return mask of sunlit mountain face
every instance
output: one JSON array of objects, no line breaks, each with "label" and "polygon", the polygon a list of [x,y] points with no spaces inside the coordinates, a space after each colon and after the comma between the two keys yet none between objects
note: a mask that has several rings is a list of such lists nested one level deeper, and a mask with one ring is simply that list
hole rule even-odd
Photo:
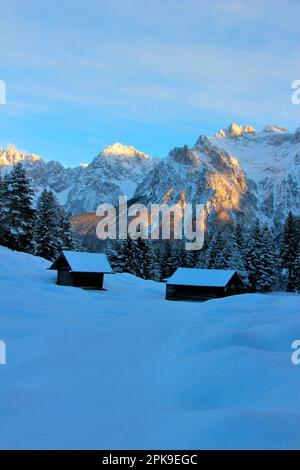
[{"label": "sunlit mountain face", "polygon": [[[65,168],[57,161],[46,162],[37,155],[28,154],[11,147],[0,151],[0,162],[1,172],[9,171],[15,163],[21,161],[30,175],[34,189],[37,194],[45,187],[52,189],[62,204],[75,216],[81,215],[80,224],[82,230],[82,214],[93,214],[99,204],[106,202],[116,205],[120,195],[126,195],[129,199],[149,205],[166,203],[178,209],[188,203],[204,205],[207,223],[239,221],[250,225],[257,216],[263,222],[267,222],[275,227],[280,224],[290,209],[298,214],[300,205],[300,129],[292,134],[280,126],[268,125],[260,132],[250,125],[231,124],[228,128],[222,129],[212,137],[200,136],[193,147],[174,148],[165,159],[156,159],[132,147],[117,143],[105,149],[89,163],[73,168]],[[89,227],[91,224],[91,215],[89,215]]]},{"label": "sunlit mountain face", "polygon": [[169,204],[174,204],[179,201],[183,192],[188,202],[204,204],[208,219],[223,221],[237,220],[249,224],[257,217],[274,225],[280,224],[289,210],[299,212],[300,194],[300,130],[293,134],[278,126],[266,126],[262,132],[258,132],[251,126],[241,126],[233,124],[212,137],[200,136],[192,148],[177,148],[171,151],[167,158],[159,162],[137,189],[135,197],[148,203],[168,200]]}]

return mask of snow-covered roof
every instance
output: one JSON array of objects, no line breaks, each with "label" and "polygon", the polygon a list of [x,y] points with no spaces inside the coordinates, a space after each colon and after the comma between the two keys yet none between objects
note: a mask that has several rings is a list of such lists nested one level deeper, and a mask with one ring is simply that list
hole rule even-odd
[{"label": "snow-covered roof", "polygon": [[67,260],[73,272],[107,273],[111,273],[112,269],[107,258],[105,254],[101,253],[92,253],[84,252],[66,251],[64,249],[63,254]]},{"label": "snow-covered roof", "polygon": [[211,287],[225,287],[236,272],[235,270],[223,270],[209,269],[187,268],[178,268],[174,274],[167,280],[167,284],[178,285],[198,286]]}]

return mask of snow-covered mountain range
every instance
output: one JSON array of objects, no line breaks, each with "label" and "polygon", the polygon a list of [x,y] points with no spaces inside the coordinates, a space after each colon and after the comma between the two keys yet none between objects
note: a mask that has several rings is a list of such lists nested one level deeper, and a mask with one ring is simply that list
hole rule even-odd
[{"label": "snow-covered mountain range", "polygon": [[233,124],[212,137],[200,136],[195,144],[190,150],[187,146],[173,149],[166,158],[158,163],[136,190],[135,198],[145,203],[160,203],[165,202],[171,205],[180,202],[203,203],[210,219],[218,219],[223,222],[232,219],[248,222],[259,216],[259,220],[279,224],[290,209],[299,214],[300,202],[300,129],[293,134],[282,128],[275,126],[266,126],[262,132],[258,132],[251,126],[240,126]]},{"label": "snow-covered mountain range", "polygon": [[54,161],[46,162],[36,155],[17,150],[14,146],[0,150],[0,169],[3,173],[10,170],[16,163],[21,162],[31,178],[34,190],[38,194],[43,188],[48,188],[54,191],[61,204],[74,215],[95,211],[98,205],[105,202],[117,205],[119,195],[127,195],[128,199],[132,197],[138,184],[143,180],[145,176],[155,165],[155,159],[137,150],[133,147],[117,143],[105,149],[89,163],[73,168],[65,168],[61,163]]},{"label": "snow-covered mountain range", "polygon": [[192,148],[185,147],[173,149],[165,159],[156,159],[133,148],[120,144],[115,144],[105,149],[87,165],[82,165],[75,168],[65,168],[57,161],[46,162],[38,156],[19,151],[13,147],[0,150],[0,169],[4,172],[21,160],[32,179],[34,188],[37,193],[44,187],[51,188],[56,194],[63,205],[74,215],[95,211],[101,202],[117,203],[119,194],[147,204],[165,202],[170,204],[203,203],[210,218],[225,221],[233,218],[247,222],[252,220],[257,216],[263,221],[279,224],[290,209],[299,214],[300,202],[300,129],[294,133],[289,133],[286,129],[276,126],[267,126],[261,131],[257,131],[251,125],[241,126],[232,123],[228,128],[220,131],[212,137],[200,136]]}]

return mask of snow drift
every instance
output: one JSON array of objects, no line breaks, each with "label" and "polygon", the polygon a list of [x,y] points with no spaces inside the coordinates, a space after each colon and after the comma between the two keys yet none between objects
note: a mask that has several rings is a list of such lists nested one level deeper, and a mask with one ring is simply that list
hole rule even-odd
[{"label": "snow drift", "polygon": [[49,263],[42,259],[0,247],[0,338],[7,344],[7,365],[0,365],[0,447],[4,449],[86,449],[191,448],[195,449],[264,448],[300,448],[300,404],[298,394],[300,386],[300,368],[291,363],[291,343],[300,336],[300,297],[295,294],[245,295],[201,303],[164,301],[164,285],[123,274],[106,277],[104,285],[108,291],[95,292],[55,285],[55,274],[46,270]]}]

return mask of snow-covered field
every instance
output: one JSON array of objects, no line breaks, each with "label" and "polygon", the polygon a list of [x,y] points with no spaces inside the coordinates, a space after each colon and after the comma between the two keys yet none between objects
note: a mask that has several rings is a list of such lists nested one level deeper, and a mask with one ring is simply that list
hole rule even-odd
[{"label": "snow-covered field", "polygon": [[0,448],[64,448],[134,449],[141,448],[300,448],[300,368],[291,363],[291,343],[300,337],[300,296],[284,294],[264,295],[245,295],[203,303],[171,302],[164,300],[164,285],[138,279],[126,274],[105,277],[106,292],[96,292],[57,286],[54,273],[46,270],[48,261],[0,248],[0,338],[7,343],[7,365],[0,365]]}]

